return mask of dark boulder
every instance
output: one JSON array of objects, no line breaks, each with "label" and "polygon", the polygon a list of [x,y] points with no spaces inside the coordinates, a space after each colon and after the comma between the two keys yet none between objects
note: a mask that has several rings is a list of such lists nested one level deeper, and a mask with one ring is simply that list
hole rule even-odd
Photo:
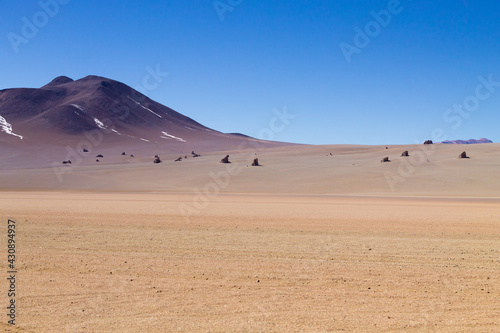
[{"label": "dark boulder", "polygon": [[401,155],[401,157],[408,157],[409,156],[409,152],[408,151],[404,151]]},{"label": "dark boulder", "polygon": [[431,140],[427,140],[423,143],[426,144],[433,144],[433,141]]},{"label": "dark boulder", "polygon": [[158,164],[158,163],[162,163],[161,159],[158,157],[158,156],[157,154],[153,162],[153,163]]},{"label": "dark boulder", "polygon": [[231,163],[229,160],[229,155],[227,155],[222,159],[221,159],[220,163]]},{"label": "dark boulder", "polygon": [[389,157],[384,157],[381,161],[382,163],[389,162],[390,162],[390,161]]},{"label": "dark boulder", "polygon": [[466,153],[465,151],[463,152],[459,155],[460,160],[461,159],[469,158]]},{"label": "dark boulder", "polygon": [[252,166],[260,166],[258,159],[259,158],[255,158],[253,161]]}]

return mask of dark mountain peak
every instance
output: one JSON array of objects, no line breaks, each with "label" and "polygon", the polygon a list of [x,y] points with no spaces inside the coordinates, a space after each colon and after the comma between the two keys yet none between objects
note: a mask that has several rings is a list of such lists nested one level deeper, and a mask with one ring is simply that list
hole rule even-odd
[{"label": "dark mountain peak", "polygon": [[108,85],[118,84],[124,85],[126,85],[118,81],[104,77],[95,75],[88,75],[74,82],[92,84],[99,83],[103,85],[109,84]]},{"label": "dark mountain peak", "polygon": [[228,133],[226,134],[237,136],[248,138],[252,138],[253,137],[240,133]]},{"label": "dark mountain peak", "polygon": [[86,131],[101,130],[112,136],[120,136],[144,141],[167,140],[176,140],[180,142],[193,131],[218,135],[216,131],[211,130],[191,119],[161,104],[154,101],[127,85],[118,81],[94,75],[90,75],[75,81],[62,75],[40,89],[26,88],[11,89],[0,93],[0,116],[6,119],[13,128],[20,131],[21,135],[43,129],[55,133],[78,135]]},{"label": "dark mountain peak", "polygon": [[74,80],[66,76],[59,76],[52,80],[51,82],[41,88],[45,88],[57,86],[71,82],[74,82]]},{"label": "dark mountain peak", "polygon": [[78,82],[93,81],[113,81],[113,80],[103,77],[95,75],[89,75],[77,80]]},{"label": "dark mountain peak", "polygon": [[132,94],[133,89],[126,85],[118,81],[103,77],[94,75],[90,75],[76,81],[75,82],[76,85],[93,89],[95,89],[98,91],[104,91],[108,93],[115,94]]}]

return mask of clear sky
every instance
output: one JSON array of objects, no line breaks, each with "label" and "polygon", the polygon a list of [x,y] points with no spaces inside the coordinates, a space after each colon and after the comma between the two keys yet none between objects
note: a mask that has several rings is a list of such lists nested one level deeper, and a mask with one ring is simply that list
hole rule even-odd
[{"label": "clear sky", "polygon": [[[61,74],[76,79],[92,74],[112,78],[134,87],[142,87],[151,98],[214,129],[225,132],[239,132],[254,136],[272,133],[274,140],[316,144],[404,144],[433,138],[464,139],[485,137],[500,143],[500,1],[446,0],[442,1],[414,0],[316,0],[279,1],[275,0],[214,0],[134,1],[23,0],[3,2],[0,47],[0,89],[16,87],[40,87]],[[285,110],[295,118],[288,118],[285,125],[273,119]],[[163,73],[154,82],[148,71],[158,70]]]}]

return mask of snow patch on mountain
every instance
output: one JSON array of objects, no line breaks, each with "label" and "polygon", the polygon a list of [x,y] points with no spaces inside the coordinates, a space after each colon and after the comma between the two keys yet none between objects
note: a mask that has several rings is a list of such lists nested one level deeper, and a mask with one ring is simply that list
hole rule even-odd
[{"label": "snow patch on mountain", "polygon": [[0,130],[10,135],[11,135],[21,138],[19,139],[23,139],[23,136],[17,134],[13,132],[13,129],[11,124],[6,121],[6,119],[1,116],[0,117]]},{"label": "snow patch on mountain", "polygon": [[97,118],[93,118],[97,126],[102,129],[106,129],[106,128],[102,122],[98,119]]},{"label": "snow patch on mountain", "polygon": [[144,106],[137,101],[132,98],[129,95],[128,98],[138,105],[142,107],[144,109],[152,113],[157,116],[157,117],[162,118],[161,116],[150,109]]},{"label": "snow patch on mountain", "polygon": [[72,106],[85,113],[86,113],[86,112],[85,108],[79,105],[75,104],[71,104],[71,106]]},{"label": "snow patch on mountain", "polygon": [[168,132],[162,131],[162,134],[165,136],[160,136],[161,138],[168,139],[174,139],[182,142],[186,142],[187,141],[183,139],[172,135],[167,133]]}]

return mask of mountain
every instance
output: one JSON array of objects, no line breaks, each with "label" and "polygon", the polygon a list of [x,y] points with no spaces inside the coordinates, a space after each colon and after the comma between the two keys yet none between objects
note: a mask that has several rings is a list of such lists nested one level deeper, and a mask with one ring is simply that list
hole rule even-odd
[{"label": "mountain", "polygon": [[151,140],[157,140],[161,139],[182,141],[181,136],[189,130],[218,133],[175,111],[152,100],[122,83],[101,77],[91,76],[75,81],[67,77],[61,76],[39,89],[8,89],[0,91],[0,119],[5,133],[16,134],[18,139],[31,139],[42,130],[50,131],[54,135],[58,134],[77,135],[85,132],[99,129],[104,130],[108,133]]},{"label": "mountain", "polygon": [[207,127],[188,117],[168,107],[156,102],[121,82],[98,76],[88,76],[75,81],[65,76],[60,76],[40,88],[17,88],[0,90],[0,162],[5,162],[6,158],[21,160],[29,153],[30,159],[60,161],[67,155],[66,150],[83,150],[83,147],[93,145],[94,150],[127,151],[143,152],[143,155],[161,153],[190,154],[193,150],[204,151],[221,151],[235,149],[244,145],[269,147],[282,146],[288,144],[261,140],[238,134],[226,134]]},{"label": "mountain", "polygon": [[97,131],[114,139],[133,139],[145,142],[173,142],[186,143],[191,141],[256,139],[236,133],[225,134],[209,128],[182,114],[153,100],[124,84],[117,81],[97,76],[88,76],[76,81],[61,75],[39,89],[21,88],[0,90],[0,140],[21,141],[52,143],[62,136],[66,138],[79,137],[88,132]]},{"label": "mountain", "polygon": [[483,138],[479,139],[459,140],[447,140],[440,143],[447,144],[477,144],[490,143],[494,143],[490,140],[485,138]]}]

